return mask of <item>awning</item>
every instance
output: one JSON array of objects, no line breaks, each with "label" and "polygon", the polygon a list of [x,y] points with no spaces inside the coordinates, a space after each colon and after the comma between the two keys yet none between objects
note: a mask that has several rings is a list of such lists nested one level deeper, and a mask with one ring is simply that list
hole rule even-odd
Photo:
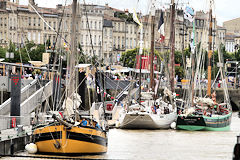
[{"label": "awning", "polygon": [[85,68],[91,66],[91,64],[79,64],[74,67],[78,68]]}]

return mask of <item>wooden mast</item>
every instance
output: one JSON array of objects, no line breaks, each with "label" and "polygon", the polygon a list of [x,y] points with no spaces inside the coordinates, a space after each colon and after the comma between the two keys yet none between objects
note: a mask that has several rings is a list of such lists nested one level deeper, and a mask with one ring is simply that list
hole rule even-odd
[{"label": "wooden mast", "polygon": [[170,60],[170,67],[171,71],[170,76],[170,85],[172,93],[176,92],[175,91],[175,86],[174,82],[175,74],[175,28],[174,24],[175,16],[175,4],[174,0],[171,0],[170,10],[171,14],[170,19],[170,42],[171,48],[170,46],[171,51]]},{"label": "wooden mast", "polygon": [[76,76],[75,66],[76,64],[76,45],[75,41],[76,37],[76,12],[77,0],[73,0],[72,7],[72,23],[71,30],[72,28],[71,37],[71,52],[69,56],[68,66],[69,68],[67,76],[68,80],[67,97],[73,98],[72,97],[75,90]]},{"label": "wooden mast", "polygon": [[154,62],[153,64],[154,60],[154,36],[155,20],[155,0],[152,5],[151,21],[151,48],[150,63],[151,63],[150,66],[150,87],[152,90],[153,92],[154,90],[154,66],[153,68]]},{"label": "wooden mast", "polygon": [[212,63],[212,52],[213,54],[212,47],[212,2],[213,4],[212,0],[210,0],[210,4],[209,17],[209,37],[208,52],[208,81],[207,94],[210,98],[211,94],[211,71],[212,67],[211,69]]}]

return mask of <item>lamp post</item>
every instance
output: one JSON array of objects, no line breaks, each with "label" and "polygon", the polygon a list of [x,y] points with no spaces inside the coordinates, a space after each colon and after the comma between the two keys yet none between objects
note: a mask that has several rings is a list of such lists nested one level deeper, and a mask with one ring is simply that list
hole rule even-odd
[{"label": "lamp post", "polygon": [[239,47],[239,46],[237,43],[234,47],[235,51],[236,64],[235,68],[236,66],[235,71],[235,88],[237,88],[237,83],[238,69],[238,63],[237,54]]}]

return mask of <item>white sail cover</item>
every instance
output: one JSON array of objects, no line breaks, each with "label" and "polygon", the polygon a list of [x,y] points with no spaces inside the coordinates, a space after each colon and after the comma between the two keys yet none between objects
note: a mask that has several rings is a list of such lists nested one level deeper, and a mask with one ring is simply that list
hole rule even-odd
[{"label": "white sail cover", "polygon": [[74,99],[73,101],[70,97],[66,97],[68,98],[64,100],[63,105],[62,107],[64,111],[63,115],[67,118],[68,117],[70,117],[75,114],[74,110],[78,110],[79,107],[82,102],[81,100],[81,96],[79,94],[75,93],[74,92],[73,99]]}]

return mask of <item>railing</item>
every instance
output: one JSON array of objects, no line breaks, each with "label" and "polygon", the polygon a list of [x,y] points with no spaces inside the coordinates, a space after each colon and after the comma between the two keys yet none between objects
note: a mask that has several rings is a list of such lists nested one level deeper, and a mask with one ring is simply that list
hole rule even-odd
[{"label": "railing", "polygon": [[18,121],[19,123],[20,124],[24,126],[26,126],[30,125],[30,119],[31,119],[30,115],[18,116],[6,116],[0,115],[0,130],[8,129],[17,127]]},{"label": "railing", "polygon": [[[52,81],[50,81],[44,86],[39,89],[39,85],[40,84],[35,81],[32,82],[32,83],[25,87],[21,90],[22,95],[25,94],[25,97],[21,98],[20,111],[21,112],[19,117],[21,126],[22,125],[30,125],[30,116],[29,118],[30,113],[40,105],[42,105],[42,102],[52,95]],[[8,100],[3,103],[0,107],[0,129],[5,129],[9,128],[10,122],[10,121],[12,117],[8,118],[10,114],[11,97]]]},{"label": "railing", "polygon": [[[29,84],[21,89],[21,102],[22,102],[35,92],[37,90],[37,86],[36,86],[38,81],[37,80],[36,78],[35,80],[34,80]],[[1,115],[5,115],[9,113],[10,112],[11,98],[8,99],[3,103],[0,105],[0,113]]]}]

